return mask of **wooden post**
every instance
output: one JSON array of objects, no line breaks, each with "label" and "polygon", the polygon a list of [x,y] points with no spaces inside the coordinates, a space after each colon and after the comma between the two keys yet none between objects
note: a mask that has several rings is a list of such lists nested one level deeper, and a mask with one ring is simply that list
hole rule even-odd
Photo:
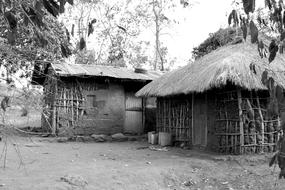
[{"label": "wooden post", "polygon": [[166,100],[164,97],[163,102],[163,117],[162,115],[163,121],[163,132],[168,132],[170,131],[167,131],[166,120],[167,115],[166,114]]},{"label": "wooden post", "polygon": [[226,124],[225,137],[225,141],[226,145],[225,143],[225,149],[226,153],[229,153],[229,134],[228,136],[229,132],[229,123],[228,116],[226,108],[226,104],[224,108],[225,112],[225,116]]},{"label": "wooden post", "polygon": [[[253,136],[254,136],[254,141],[255,147],[253,147],[254,153],[256,153],[258,147],[257,144],[257,134],[256,129],[255,127],[255,132]],[[253,102],[254,99],[253,98],[252,91],[250,91],[250,99],[252,103],[251,104],[253,105],[251,105],[253,109],[253,119],[255,122],[255,118],[254,105],[254,100]]]},{"label": "wooden post", "polygon": [[172,127],[173,127],[171,123],[171,109],[172,111],[171,102],[171,98],[169,98],[168,101],[168,114],[167,112],[168,118],[168,124],[170,130]]},{"label": "wooden post", "polygon": [[56,105],[57,97],[56,99],[57,95],[57,82],[55,79],[54,85],[55,83],[54,88],[53,103],[53,108],[52,115],[53,113],[52,118],[52,135],[54,135],[55,137],[56,133],[56,124],[57,126],[56,117],[56,113],[57,115],[56,110]]},{"label": "wooden post", "polygon": [[[237,135],[235,135],[234,140],[234,153],[237,154],[237,138],[238,140]],[[238,129],[238,122],[235,122],[235,128],[234,132],[237,133]]]},{"label": "wooden post", "polygon": [[[280,117],[281,115],[280,112],[277,118],[278,122],[277,120],[278,129],[279,127],[281,130],[281,118]],[[277,138],[275,144],[277,144],[277,143],[281,137],[280,134],[280,132],[277,133]],[[276,148],[277,148],[277,147],[276,146]]]},{"label": "wooden post", "polygon": [[145,118],[146,110],[146,98],[142,98],[142,121],[143,133],[145,130],[145,120],[146,116]]},{"label": "wooden post", "polygon": [[76,94],[76,122],[79,118],[79,101],[77,91]]},{"label": "wooden post", "polygon": [[192,141],[192,145],[194,145],[194,93],[192,93],[192,103],[191,101],[192,107],[192,111],[191,109],[192,115],[192,131],[191,129],[192,135],[191,133]]},{"label": "wooden post", "polygon": [[239,122],[240,132],[239,130],[240,134],[240,151],[241,155],[243,153],[244,145],[244,136],[243,121],[242,114],[243,116],[242,105],[242,101],[241,90],[239,87],[237,90],[238,101],[239,117]]},{"label": "wooden post", "polygon": [[179,132],[178,136],[180,140],[182,139],[182,135],[184,132],[182,128],[183,128],[182,119],[183,121],[183,104],[179,104],[180,108],[180,112],[179,116],[180,114],[179,118],[180,116],[179,127]]},{"label": "wooden post", "polygon": [[73,129],[75,127],[74,124],[74,102],[73,93],[73,89],[72,87],[70,93],[70,97],[71,101],[70,99],[71,105],[71,121],[73,122],[71,122]]},{"label": "wooden post", "polygon": [[207,91],[205,95],[205,100],[206,112],[206,116],[205,121],[206,119],[205,133],[205,148],[207,145],[207,139],[208,125],[208,100]]},{"label": "wooden post", "polygon": [[64,105],[63,110],[66,114],[67,112],[67,111],[66,108],[67,110],[66,105],[67,105],[66,102],[67,101],[66,98],[66,91],[64,86],[63,88],[63,107]]},{"label": "wooden post", "polygon": [[263,148],[264,142],[264,121],[262,113],[260,104],[259,97],[257,93],[256,91],[256,95],[258,110],[261,120],[261,129],[262,141],[261,152],[265,151],[264,150],[264,146]]},{"label": "wooden post", "polygon": [[156,100],[156,132],[157,132],[161,131],[159,130],[160,126],[159,122],[160,114],[160,98],[157,97]]}]

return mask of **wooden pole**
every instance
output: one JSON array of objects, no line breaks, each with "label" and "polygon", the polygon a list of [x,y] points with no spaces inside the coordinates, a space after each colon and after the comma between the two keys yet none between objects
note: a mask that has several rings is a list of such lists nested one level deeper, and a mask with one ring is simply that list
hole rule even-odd
[{"label": "wooden pole", "polygon": [[[234,139],[235,137],[234,144],[234,152],[236,155],[237,151],[237,138],[238,140],[237,135],[235,135]],[[236,134],[238,130],[238,122],[234,122],[235,124],[235,130],[234,130]]]},{"label": "wooden pole", "polygon": [[205,122],[206,120],[205,133],[205,146],[207,146],[207,138],[208,124],[208,97],[206,92],[205,97],[205,103],[206,109],[205,107],[206,111],[206,115]]},{"label": "wooden pole", "polygon": [[142,98],[142,129],[143,127],[142,132],[144,132],[145,128],[145,121],[146,107],[146,98]]},{"label": "wooden pole", "polygon": [[163,132],[170,132],[168,131],[167,131],[166,120],[166,100],[164,97],[163,102],[163,117],[162,115],[163,119],[163,125],[164,131]]},{"label": "wooden pole", "polygon": [[239,122],[240,132],[239,130],[240,134],[240,153],[243,154],[244,142],[244,134],[243,123],[242,114],[243,116],[242,107],[242,99],[241,90],[239,87],[237,90],[238,101],[239,117]]},{"label": "wooden pole", "polygon": [[80,119],[79,118],[79,102],[78,95],[79,97],[78,92],[78,90],[76,93],[76,120]]},{"label": "wooden pole", "polygon": [[54,87],[53,103],[53,108],[52,115],[53,113],[52,117],[53,115],[52,120],[52,135],[54,135],[55,137],[56,133],[56,103],[57,99],[56,101],[57,93],[57,83],[55,79],[54,84],[55,84]]},{"label": "wooden pole", "polygon": [[171,123],[171,109],[172,111],[171,102],[171,98],[169,98],[168,103],[168,122],[169,128],[172,128],[173,127]]},{"label": "wooden pole", "polygon": [[194,93],[192,93],[192,103],[191,101],[192,107],[192,111],[191,109],[192,115],[192,129],[191,131],[192,135],[191,133],[192,141],[192,145],[194,145]]},{"label": "wooden pole", "polygon": [[225,113],[226,124],[225,139],[225,150],[227,154],[229,150],[229,138],[228,140],[229,136],[228,133],[229,135],[229,124],[227,110],[226,111],[226,106],[224,107]]},{"label": "wooden pole", "polygon": [[184,133],[184,130],[182,129],[183,127],[182,123],[183,117],[183,104],[179,104],[180,108],[180,115],[179,128],[180,126],[179,131],[179,135],[178,133],[179,139],[183,139],[181,138],[183,133]]},{"label": "wooden pole", "polygon": [[66,98],[66,91],[64,86],[63,89],[63,100],[64,98],[63,104],[64,108],[63,108],[65,113],[67,113],[66,106],[67,105],[66,102],[67,101]]},{"label": "wooden pole", "polygon": [[71,122],[72,126],[73,128],[74,126],[74,101],[73,92],[73,88],[71,88],[70,96],[71,102],[70,100],[71,104],[71,117],[72,121],[71,119],[72,123]]},{"label": "wooden pole", "polygon": [[[256,129],[255,127],[255,131],[253,135],[254,139],[254,143],[255,145],[252,149],[254,150],[254,154],[257,150],[257,145],[256,147],[257,143],[257,134]],[[251,105],[253,109],[253,119],[255,122],[255,118],[254,105],[254,100],[253,102],[254,99],[253,98],[252,91],[250,91],[250,95]]]},{"label": "wooden pole", "polygon": [[160,124],[159,125],[160,111],[160,98],[156,98],[156,131],[159,132]]},{"label": "wooden pole", "polygon": [[263,146],[264,144],[264,119],[262,113],[260,104],[259,97],[256,91],[256,98],[257,102],[258,110],[261,120],[261,131],[262,141],[261,152],[265,151],[264,150]]}]

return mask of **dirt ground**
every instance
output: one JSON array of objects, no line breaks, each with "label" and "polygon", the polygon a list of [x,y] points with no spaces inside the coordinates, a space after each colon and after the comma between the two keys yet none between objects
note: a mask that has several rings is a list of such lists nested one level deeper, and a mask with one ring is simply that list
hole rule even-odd
[{"label": "dirt ground", "polygon": [[[149,190],[210,189],[281,189],[285,189],[285,180],[278,180],[275,186],[279,168],[274,169],[268,167],[268,160],[271,155],[246,156],[233,156],[219,155],[191,150],[184,150],[180,148],[167,148],[169,151],[156,151],[149,149],[147,142],[143,141],[113,142],[95,143],[73,142],[60,143],[56,142],[51,138],[29,137],[10,135],[9,139],[6,168],[3,168],[3,156],[0,163],[0,190],[52,190],[56,189],[61,190],[73,189],[102,190]],[[82,186],[72,184],[60,179],[67,175],[74,176],[88,183]],[[5,141],[0,142],[0,150],[2,152]],[[19,148],[23,163],[20,162],[17,146]]]}]

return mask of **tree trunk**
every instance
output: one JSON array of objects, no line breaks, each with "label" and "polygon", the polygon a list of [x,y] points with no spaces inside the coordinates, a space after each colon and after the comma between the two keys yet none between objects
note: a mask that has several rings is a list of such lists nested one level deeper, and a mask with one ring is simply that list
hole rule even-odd
[{"label": "tree trunk", "polygon": [[159,42],[159,31],[158,18],[156,14],[155,23],[156,29],[155,36],[156,40],[155,38],[155,66],[154,66],[156,71],[156,68],[157,70],[158,64],[159,48],[160,48],[159,45],[160,45]]},{"label": "tree trunk", "polygon": [[161,65],[160,70],[163,71],[164,69],[164,63],[163,58],[160,51],[160,41],[159,36],[160,38],[160,18],[160,12],[162,11],[157,11],[156,8],[158,3],[157,1],[153,1],[153,11],[155,18],[155,39],[156,37],[155,44],[155,55],[154,70],[156,70],[158,65],[158,61],[160,58],[160,63]]},{"label": "tree trunk", "polygon": [[157,68],[158,56],[158,51],[157,51],[159,47],[158,48],[159,37],[158,39],[159,35],[159,31],[158,18],[157,12],[156,12],[155,8],[156,4],[155,6],[155,1],[153,1],[153,11],[155,18],[155,30],[156,28],[155,32],[156,30],[155,37],[155,55],[154,70],[158,69]]}]

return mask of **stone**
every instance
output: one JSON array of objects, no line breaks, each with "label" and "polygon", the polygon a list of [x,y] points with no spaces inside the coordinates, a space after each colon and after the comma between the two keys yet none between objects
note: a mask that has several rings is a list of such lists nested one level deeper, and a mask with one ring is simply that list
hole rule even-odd
[{"label": "stone", "polygon": [[130,136],[132,137],[128,137],[128,141],[138,141],[138,138],[136,137]]},{"label": "stone", "polygon": [[83,177],[79,175],[74,175],[68,174],[60,178],[60,180],[68,183],[71,185],[82,187],[82,188],[86,186],[87,184],[88,186],[88,183]]},{"label": "stone", "polygon": [[64,143],[69,141],[69,138],[67,137],[59,137],[55,140],[60,143]]},{"label": "stone", "polygon": [[93,142],[95,140],[90,136],[83,136],[83,141],[86,142]]},{"label": "stone", "polygon": [[127,141],[128,139],[128,137],[121,133],[117,133],[115,134],[114,134],[111,136],[113,141],[118,141],[122,142],[123,141]]},{"label": "stone", "polygon": [[85,142],[84,136],[76,136],[75,139],[76,142]]},{"label": "stone", "polygon": [[95,142],[103,142],[107,141],[107,135],[105,135],[101,134],[101,135],[94,134],[92,135],[91,136]]}]

